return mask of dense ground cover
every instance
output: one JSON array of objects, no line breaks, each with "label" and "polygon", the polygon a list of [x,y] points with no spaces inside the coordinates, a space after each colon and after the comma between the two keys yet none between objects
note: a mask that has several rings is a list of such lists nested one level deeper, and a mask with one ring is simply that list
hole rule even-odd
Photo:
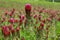
[{"label": "dense ground cover", "polygon": [[[17,39],[22,40],[42,40],[44,39],[40,39],[40,37],[45,39],[48,40],[53,40],[53,38],[56,40],[57,40],[58,36],[60,33],[60,3],[56,3],[55,1],[55,3],[43,1],[39,1],[33,0],[35,1],[29,0],[25,0],[27,1],[23,0],[24,1],[19,0],[0,0],[0,39],[3,40],[19,40]],[[25,5],[26,3],[30,3],[32,6],[31,14],[29,14],[31,15],[27,14],[26,13],[25,10]],[[27,19],[30,21],[31,20],[32,22],[33,23],[28,23],[26,28],[26,26],[26,17],[27,16],[25,15],[29,15]],[[39,34],[43,36],[41,36],[37,35]],[[30,19],[29,20],[30,17],[32,18]],[[40,33],[41,30],[42,33]],[[10,29],[11,28],[13,29]]]}]

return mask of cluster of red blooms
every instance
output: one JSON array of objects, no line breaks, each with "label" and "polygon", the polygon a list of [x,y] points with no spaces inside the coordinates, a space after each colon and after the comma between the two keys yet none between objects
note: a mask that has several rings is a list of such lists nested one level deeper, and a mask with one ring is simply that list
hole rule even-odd
[{"label": "cluster of red blooms", "polygon": [[[3,23],[7,21],[8,23],[8,25],[3,25],[5,26],[1,25],[2,26],[1,30],[2,28],[2,33],[4,37],[7,37],[11,35],[12,33],[12,36],[16,33],[20,33],[20,26],[22,23],[25,17],[23,16],[25,15],[18,15],[18,18],[20,19],[14,19],[13,17],[15,10],[14,7],[9,14],[8,11],[4,11],[6,12],[3,14],[6,14],[2,16],[2,21],[1,19],[2,22],[0,23]],[[14,23],[18,23],[15,29],[14,27]],[[7,18],[6,19],[6,17],[7,17]],[[20,34],[18,34],[18,35],[19,35]]]},{"label": "cluster of red blooms", "polygon": [[14,29],[12,25],[7,25],[9,26],[2,26],[2,32],[4,36],[5,37],[9,36],[11,33],[13,36],[14,33],[19,31],[20,29],[19,25],[18,27],[17,25],[16,30]]},{"label": "cluster of red blooms", "polygon": [[[24,15],[22,15],[18,14],[18,18],[20,18],[18,20],[13,18],[13,15],[15,11],[14,7],[9,14],[8,11],[5,11],[4,15],[5,13],[5,15],[2,16],[2,23],[6,21],[6,18],[5,16],[8,15],[6,16],[10,18],[7,19],[7,21],[11,24],[7,26],[5,25],[6,26],[2,26],[2,32],[4,36],[5,37],[10,35],[11,33],[12,35],[16,32],[19,32],[20,28],[20,25],[23,24],[23,20],[25,25],[26,25],[26,20]],[[34,9],[34,11],[37,10],[40,14],[39,15],[35,14],[35,11],[33,17],[33,18],[37,20],[36,21],[35,24],[37,24],[39,20],[40,24],[39,27],[37,27],[37,29],[41,29],[40,30],[44,28],[44,24],[46,21],[51,22],[52,18],[56,16],[52,14],[54,14],[56,13],[50,10],[48,10],[44,8],[43,8],[38,9],[40,10]],[[43,19],[42,18],[41,13],[48,13],[50,15],[52,16],[47,17],[49,18]],[[31,11],[31,5],[30,4],[26,4],[25,7],[26,12],[27,11]],[[14,23],[18,23],[18,25],[15,30],[13,26]],[[58,21],[60,21],[60,18],[57,18]],[[24,40],[24,36],[23,38],[20,40]],[[36,27],[34,24],[35,28],[36,28]],[[33,21],[34,21],[35,20],[33,20]]]},{"label": "cluster of red blooms", "polygon": [[[9,36],[11,34],[14,35],[15,33],[20,31],[20,26],[22,24],[25,17],[24,17],[24,15],[20,15],[19,13],[18,16],[19,19],[18,20],[17,19],[14,19],[13,15],[14,15],[15,9],[14,8],[11,10],[11,12],[9,12],[6,10],[5,13],[4,13],[5,15],[2,16],[2,20],[1,20],[3,24],[5,21],[8,21],[9,25],[6,26],[6,25],[2,26],[2,32],[5,38],[6,37]],[[30,12],[31,8],[28,3],[28,4],[25,6],[25,10],[29,10]],[[15,29],[13,25],[14,25],[14,23],[18,23],[18,26]],[[22,38],[21,40],[24,40],[24,38]],[[26,21],[23,23],[26,24]],[[6,17],[8,17],[6,18]],[[7,18],[8,18],[8,19]]]}]

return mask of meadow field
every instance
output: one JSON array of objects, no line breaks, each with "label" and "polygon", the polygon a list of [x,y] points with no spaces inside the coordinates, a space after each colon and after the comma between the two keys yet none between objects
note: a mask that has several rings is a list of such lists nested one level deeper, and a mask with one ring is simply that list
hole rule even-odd
[{"label": "meadow field", "polygon": [[53,2],[55,3],[52,2],[44,1],[40,0],[42,1],[38,0],[0,0],[0,40],[60,40],[60,2]]}]

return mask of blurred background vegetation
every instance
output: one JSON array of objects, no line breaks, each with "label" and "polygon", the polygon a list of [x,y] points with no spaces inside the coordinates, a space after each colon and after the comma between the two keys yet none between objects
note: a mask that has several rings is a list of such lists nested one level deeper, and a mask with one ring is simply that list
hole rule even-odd
[{"label": "blurred background vegetation", "polygon": [[60,2],[60,0],[38,0],[41,1],[45,1],[54,2],[52,1],[56,2]]},{"label": "blurred background vegetation", "polygon": [[[55,3],[56,2],[60,2],[60,0],[54,0]],[[52,2],[53,0],[45,0],[48,1]]]},{"label": "blurred background vegetation", "polygon": [[[40,6],[45,8],[49,8],[53,9],[60,10],[60,0],[4,0],[0,0],[0,8],[7,8],[5,9],[16,8],[14,9],[24,8],[24,6],[26,3],[30,3],[32,6],[37,7],[35,6]],[[52,2],[54,1],[54,3]]]}]

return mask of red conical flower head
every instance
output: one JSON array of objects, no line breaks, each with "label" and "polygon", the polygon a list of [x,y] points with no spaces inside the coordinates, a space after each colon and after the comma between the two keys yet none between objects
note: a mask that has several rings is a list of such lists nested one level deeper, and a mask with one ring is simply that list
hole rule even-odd
[{"label": "red conical flower head", "polygon": [[30,11],[31,11],[31,5],[30,4],[26,4],[25,6],[25,10]]}]

